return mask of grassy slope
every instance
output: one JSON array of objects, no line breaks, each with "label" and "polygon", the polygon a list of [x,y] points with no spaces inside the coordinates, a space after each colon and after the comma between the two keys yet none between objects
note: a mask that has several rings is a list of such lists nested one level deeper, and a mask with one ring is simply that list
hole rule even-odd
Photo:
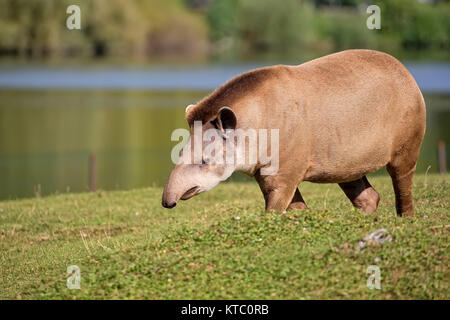
[{"label": "grassy slope", "polygon": [[[256,183],[226,183],[203,195],[182,203],[170,211],[160,207],[161,188],[151,188],[129,191],[58,195],[45,198],[0,202],[0,298],[126,298],[173,299],[185,298],[286,299],[333,298],[450,298],[449,281],[449,242],[450,176],[428,175],[415,177],[416,216],[412,218],[399,218],[395,216],[392,188],[388,177],[375,177],[370,180],[382,198],[377,216],[367,215],[354,210],[337,185],[302,184],[301,190],[311,210],[290,212],[284,215],[264,213],[262,197]],[[380,247],[370,247],[358,253],[353,250],[363,236],[380,228],[385,228],[394,236],[394,242]],[[75,264],[81,268],[82,290],[69,290],[66,286],[66,267]],[[381,268],[381,290],[369,290],[366,286],[366,268],[373,263]]]}]

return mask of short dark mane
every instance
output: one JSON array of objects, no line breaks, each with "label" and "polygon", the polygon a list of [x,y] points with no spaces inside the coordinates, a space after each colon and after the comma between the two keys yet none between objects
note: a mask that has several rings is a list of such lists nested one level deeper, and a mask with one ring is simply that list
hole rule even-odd
[{"label": "short dark mane", "polygon": [[246,72],[230,80],[215,90],[209,95],[203,99],[190,109],[186,115],[186,119],[191,127],[194,121],[201,121],[206,122],[213,118],[221,107],[226,106],[233,108],[233,104],[251,91],[257,89],[269,76],[273,74],[273,67],[265,67]]}]

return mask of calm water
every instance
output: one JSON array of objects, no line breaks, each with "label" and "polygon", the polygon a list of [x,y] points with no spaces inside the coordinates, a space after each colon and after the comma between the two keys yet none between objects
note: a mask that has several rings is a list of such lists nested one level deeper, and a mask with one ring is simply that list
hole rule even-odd
[{"label": "calm water", "polygon": [[[165,90],[148,84],[145,79],[123,78],[121,83],[115,78],[110,82],[126,84],[124,89],[106,85],[107,90],[97,88],[93,85],[88,89],[79,88],[75,83],[81,81],[78,75],[68,74],[54,83],[55,77],[46,73],[25,73],[29,83],[11,70],[0,70],[0,199],[34,196],[37,191],[44,195],[57,192],[78,191],[88,190],[88,161],[90,152],[97,156],[98,189],[124,189],[164,184],[171,167],[170,152],[175,142],[170,141],[171,132],[176,128],[187,127],[184,118],[185,106],[202,98],[213,87],[242,70],[229,68],[226,72],[215,75],[215,80],[201,76],[202,70],[198,71],[198,78],[191,81],[191,91],[182,91],[178,89],[183,86],[183,77],[176,77],[172,74],[160,73],[161,83],[166,83]],[[417,171],[424,172],[430,164],[430,172],[437,172],[436,146],[439,140],[450,141],[450,94],[425,93],[428,116],[427,131]],[[433,82],[421,79],[427,83],[429,91],[439,91],[450,83],[449,71]],[[108,78],[119,75],[101,73],[92,79]],[[133,88],[134,81],[145,84],[146,90]],[[9,71],[10,83],[6,80]],[[419,72],[428,73],[426,69]],[[39,84],[34,87],[31,82]]]},{"label": "calm water", "polygon": [[[212,90],[231,78],[241,73],[264,65],[230,65],[181,67],[120,68],[82,69],[64,68],[51,69],[33,68],[0,68],[0,88],[51,89],[59,88],[96,89],[142,89],[165,90]],[[450,63],[429,63],[411,64],[405,63],[408,69],[414,77],[423,92],[450,92]]]}]

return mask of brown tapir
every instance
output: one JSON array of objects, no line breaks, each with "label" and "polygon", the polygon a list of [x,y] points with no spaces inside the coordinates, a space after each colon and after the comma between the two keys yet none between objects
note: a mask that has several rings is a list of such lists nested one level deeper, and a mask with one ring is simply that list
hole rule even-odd
[{"label": "brown tapir", "polygon": [[[259,162],[244,165],[208,163],[205,158],[200,164],[188,164],[180,161],[171,172],[163,193],[162,206],[169,208],[174,207],[180,199],[184,200],[209,189],[230,176],[233,171],[241,171],[256,178],[264,196],[267,210],[306,209],[306,205],[297,187],[303,181],[322,183],[337,183],[356,208],[368,213],[375,213],[380,198],[365,176],[385,166],[392,179],[398,216],[413,215],[412,185],[414,172],[426,126],[426,113],[424,99],[413,77],[399,61],[387,54],[371,50],[348,50],[316,59],[298,66],[280,65],[256,69],[238,76],[217,89],[211,94],[186,110],[186,118],[193,134],[194,120],[202,121],[201,130],[216,129],[226,141],[228,129],[279,129],[279,168],[275,174],[263,175],[260,171],[269,164]],[[237,154],[245,151],[236,147]]]}]

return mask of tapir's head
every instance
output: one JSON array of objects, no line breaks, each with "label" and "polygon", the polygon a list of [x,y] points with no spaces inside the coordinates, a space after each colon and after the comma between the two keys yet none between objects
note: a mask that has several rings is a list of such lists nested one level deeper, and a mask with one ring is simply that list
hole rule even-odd
[{"label": "tapir's head", "polygon": [[[196,122],[190,123],[190,136],[185,146],[181,152],[178,162],[173,169],[165,186],[162,198],[162,205],[167,208],[174,208],[179,200],[186,200],[202,192],[210,190],[220,182],[226,180],[236,169],[234,162],[226,161],[226,152],[228,135],[226,133],[236,128],[237,122],[236,116],[232,109],[228,107],[222,107],[212,119],[205,122]],[[193,106],[188,106],[185,111],[189,113],[189,108]]]}]

